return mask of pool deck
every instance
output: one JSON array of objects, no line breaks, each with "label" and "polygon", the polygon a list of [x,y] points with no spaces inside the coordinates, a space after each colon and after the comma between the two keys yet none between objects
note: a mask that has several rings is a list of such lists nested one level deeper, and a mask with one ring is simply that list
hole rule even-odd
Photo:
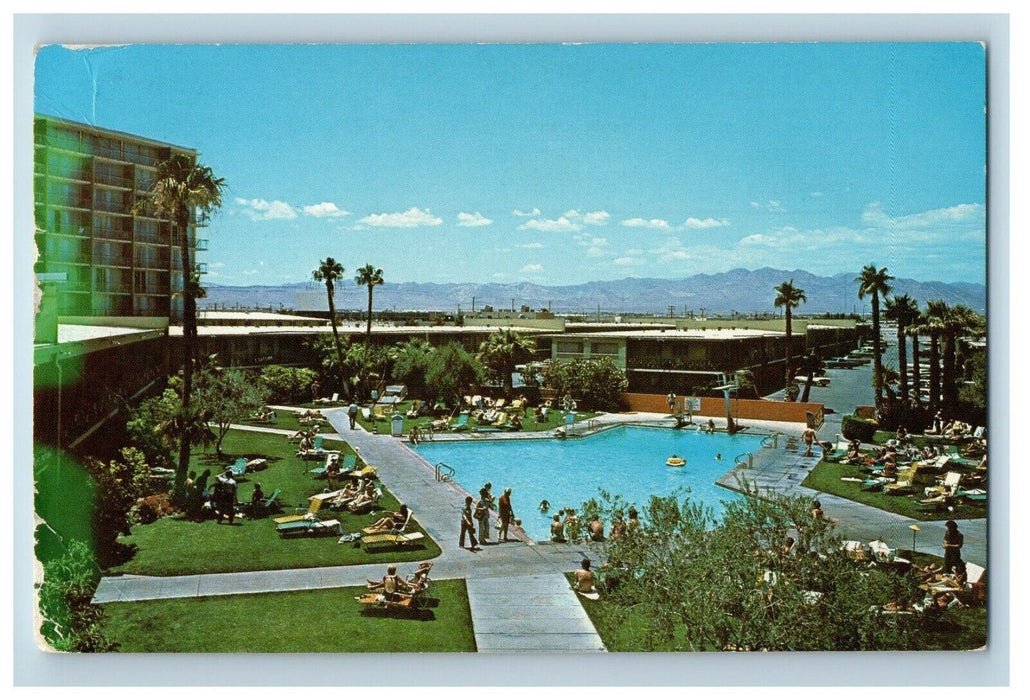
[{"label": "pool deck", "polygon": [[[581,558],[599,559],[590,545],[535,542],[520,531],[512,531],[518,541],[488,544],[476,553],[456,547],[461,509],[467,492],[451,480],[438,480],[433,466],[407,445],[406,440],[349,428],[345,408],[321,409],[335,430],[324,438],[346,440],[367,464],[377,465],[379,476],[401,502],[407,503],[426,532],[441,545],[442,554],[434,560],[433,579],[466,579],[473,624],[479,651],[567,652],[604,651],[601,640],[563,574],[578,568]],[[129,575],[102,578],[92,602],[96,604],[159,599],[336,588],[357,585],[382,576],[382,564],[164,577]],[[735,468],[719,479],[720,485],[735,489],[739,476],[767,491],[820,498],[828,516],[839,521],[841,529],[851,537],[866,539],[881,538],[899,548],[912,540],[908,519],[799,486],[817,460],[783,448],[755,452],[754,470]],[[606,414],[574,425],[573,438],[626,424],[672,426],[672,419],[663,413]],[[986,524],[982,521],[963,521],[966,540],[963,556],[976,564],[986,560]],[[555,439],[552,430],[539,433],[437,434],[435,440],[496,440]],[[747,433],[800,435],[805,427],[790,423],[747,421]],[[943,533],[943,523],[920,522],[919,550],[937,553]],[[233,426],[255,432],[290,434],[294,431],[266,427]],[[725,430],[725,420],[715,419],[718,430]]]}]

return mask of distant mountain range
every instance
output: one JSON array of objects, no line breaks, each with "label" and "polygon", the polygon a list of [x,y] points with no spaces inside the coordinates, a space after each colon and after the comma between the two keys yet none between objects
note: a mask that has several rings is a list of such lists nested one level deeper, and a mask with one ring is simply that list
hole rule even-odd
[{"label": "distant mountain range", "polygon": [[[533,309],[549,308],[556,312],[592,312],[601,311],[667,314],[671,305],[678,317],[686,312],[714,314],[773,312],[774,287],[789,279],[805,291],[807,302],[799,308],[798,314],[869,312],[869,301],[857,299],[856,272],[823,277],[801,270],[787,271],[764,268],[756,270],[737,269],[717,274],[700,274],[681,279],[629,278],[564,286],[546,286],[525,282],[513,284],[439,283],[387,283],[375,288],[374,309],[405,311],[471,311],[474,297],[477,312],[489,304],[496,309],[527,306]],[[328,309],[324,287],[311,281],[274,286],[238,286],[206,285],[207,297],[199,301],[202,308],[266,308],[311,311]],[[920,282],[912,279],[895,279],[892,284],[895,294],[908,294],[922,304],[931,299],[942,299],[949,304],[962,303],[982,313],[986,306],[986,286],[973,283]],[[367,304],[367,289],[348,282],[337,286],[335,301],[338,310],[363,310]]]}]

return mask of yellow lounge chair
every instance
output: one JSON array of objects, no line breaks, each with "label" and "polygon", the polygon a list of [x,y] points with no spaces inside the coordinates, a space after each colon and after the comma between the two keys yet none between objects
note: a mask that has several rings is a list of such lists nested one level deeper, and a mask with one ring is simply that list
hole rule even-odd
[{"label": "yellow lounge chair", "polygon": [[343,490],[339,490],[334,492],[326,492],[314,495],[309,498],[311,505],[306,509],[297,508],[297,514],[273,518],[273,522],[278,525],[288,523],[295,522],[316,517],[325,502],[334,498],[340,494]]},{"label": "yellow lounge chair", "polygon": [[418,531],[405,534],[384,533],[380,534],[366,535],[361,538],[361,542],[366,548],[370,546],[400,547],[407,546],[419,541],[425,537],[424,533]]},{"label": "yellow lounge chair", "polygon": [[491,424],[495,427],[501,427],[505,426],[508,422],[508,417],[505,411],[501,411],[497,413],[496,420]]}]

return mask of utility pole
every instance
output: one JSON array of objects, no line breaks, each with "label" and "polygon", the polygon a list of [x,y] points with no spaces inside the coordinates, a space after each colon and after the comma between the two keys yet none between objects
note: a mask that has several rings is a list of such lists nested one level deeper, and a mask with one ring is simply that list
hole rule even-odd
[{"label": "utility pole", "polygon": [[668,307],[668,311],[670,319],[675,317],[675,305],[671,304]]},{"label": "utility pole", "polygon": [[514,314],[515,308],[515,298],[512,298],[511,301],[511,310]]},{"label": "utility pole", "polygon": [[476,298],[474,295],[472,298],[472,312],[470,313],[474,314],[475,312],[475,304]]}]

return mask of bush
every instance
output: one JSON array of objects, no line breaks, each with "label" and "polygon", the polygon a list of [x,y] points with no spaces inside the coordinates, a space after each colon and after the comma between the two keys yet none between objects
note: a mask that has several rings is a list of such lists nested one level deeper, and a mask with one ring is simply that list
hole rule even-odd
[{"label": "bush", "polygon": [[98,567],[88,546],[83,541],[71,540],[65,555],[44,564],[44,577],[39,589],[39,607],[43,622],[40,628],[41,633],[54,650],[74,652],[96,652],[113,650],[113,644],[106,639],[102,632],[102,609],[90,603],[100,576]]},{"label": "bush", "polygon": [[543,380],[546,386],[554,390],[559,398],[568,395],[577,400],[580,409],[585,410],[614,411],[620,410],[622,403],[622,393],[628,388],[628,382],[623,371],[609,357],[599,359],[579,359],[568,362],[551,361],[543,370]]},{"label": "bush", "polygon": [[921,406],[907,405],[899,401],[886,402],[879,412],[879,429],[894,432],[901,426],[911,433],[921,433],[932,423],[932,417],[927,408]]},{"label": "bush", "polygon": [[138,501],[134,508],[133,517],[133,521],[143,524],[150,524],[163,517],[173,514],[175,510],[170,501],[168,493],[161,493],[148,496],[143,498]]},{"label": "bush", "polygon": [[845,438],[849,440],[858,440],[862,442],[869,443],[873,442],[873,437],[876,431],[879,427],[876,421],[866,420],[858,418],[852,415],[845,415],[842,421],[842,433]]},{"label": "bush", "polygon": [[317,379],[317,375],[313,370],[305,368],[295,368],[278,365],[270,365],[263,368],[259,377],[259,381],[268,390],[268,402],[276,404],[290,404],[311,401],[311,384]]}]

